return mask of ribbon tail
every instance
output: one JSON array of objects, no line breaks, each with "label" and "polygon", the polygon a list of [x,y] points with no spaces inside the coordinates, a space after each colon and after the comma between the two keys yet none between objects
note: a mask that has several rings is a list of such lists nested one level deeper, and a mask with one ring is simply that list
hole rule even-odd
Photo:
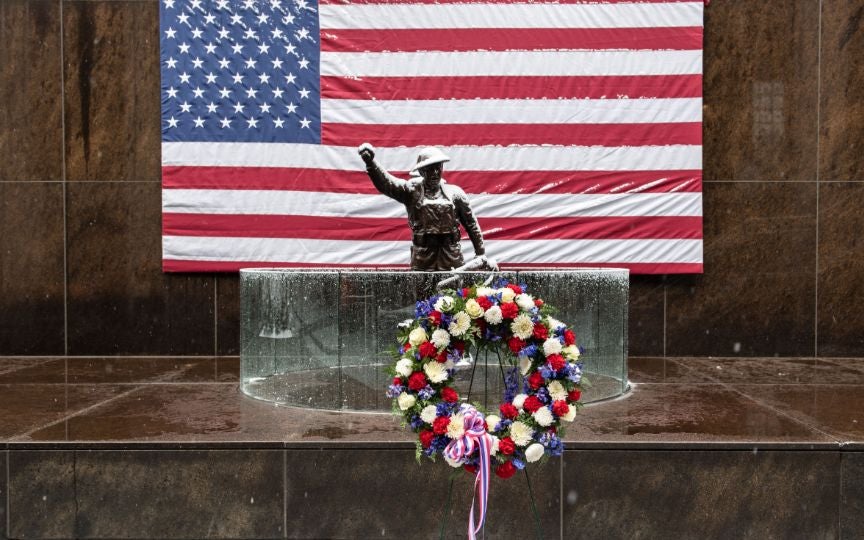
[{"label": "ribbon tail", "polygon": [[[469,540],[476,540],[476,535],[482,528],[485,521],[488,498],[490,469],[491,439],[492,438],[485,434],[479,440],[479,450],[480,464],[477,476],[475,479],[475,491],[472,501],[469,519],[468,536]],[[479,505],[479,521],[475,524],[474,512],[475,500]]]}]

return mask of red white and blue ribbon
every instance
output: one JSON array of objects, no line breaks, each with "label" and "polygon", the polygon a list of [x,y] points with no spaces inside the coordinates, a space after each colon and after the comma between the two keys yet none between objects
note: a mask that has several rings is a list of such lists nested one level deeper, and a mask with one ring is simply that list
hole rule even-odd
[{"label": "red white and blue ribbon", "polygon": [[[463,404],[459,410],[464,419],[464,435],[450,442],[442,453],[450,463],[462,463],[477,450],[479,454],[479,466],[475,481],[475,490],[469,517],[468,534],[469,540],[475,540],[477,534],[482,528],[485,521],[489,488],[491,452],[495,441],[495,437],[487,433],[483,415],[471,405]],[[479,521],[475,522],[475,501],[479,507]]]}]

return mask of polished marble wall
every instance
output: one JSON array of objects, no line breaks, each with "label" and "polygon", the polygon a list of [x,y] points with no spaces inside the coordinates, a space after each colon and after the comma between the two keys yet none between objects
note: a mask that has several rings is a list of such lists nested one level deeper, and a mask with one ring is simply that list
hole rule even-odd
[{"label": "polished marble wall", "polygon": [[[160,172],[158,3],[154,0],[2,0],[0,8],[0,355],[236,355],[238,351],[238,284],[236,275],[165,275],[160,272]],[[634,276],[631,285],[630,352],[634,355],[673,356],[864,356],[864,242],[857,237],[864,226],[864,98],[864,0],[720,0],[706,8],[704,104],[704,184],[705,274],[698,276]]]}]

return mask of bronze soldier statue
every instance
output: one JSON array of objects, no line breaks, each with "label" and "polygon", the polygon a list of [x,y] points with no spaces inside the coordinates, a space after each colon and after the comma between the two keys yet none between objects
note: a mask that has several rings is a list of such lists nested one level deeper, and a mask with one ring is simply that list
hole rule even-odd
[{"label": "bronze soldier statue", "polygon": [[485,254],[481,230],[472,212],[465,192],[458,187],[447,183],[441,176],[443,164],[451,159],[438,148],[430,147],[423,149],[419,154],[413,172],[418,172],[420,176],[406,181],[393,176],[376,163],[374,148],[365,142],[358,151],[366,165],[367,172],[373,183],[380,192],[404,204],[408,214],[409,225],[413,234],[413,244],[411,250],[411,269],[422,271],[450,270],[462,266],[464,261],[461,251],[459,223],[464,227],[472,243],[477,258]]}]

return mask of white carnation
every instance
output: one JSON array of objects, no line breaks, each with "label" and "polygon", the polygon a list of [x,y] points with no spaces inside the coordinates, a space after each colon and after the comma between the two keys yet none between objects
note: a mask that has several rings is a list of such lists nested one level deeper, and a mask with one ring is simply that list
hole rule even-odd
[{"label": "white carnation", "polygon": [[555,329],[566,326],[564,323],[550,316],[551,317],[547,317],[547,323],[550,329],[554,331]]},{"label": "white carnation", "polygon": [[520,421],[516,421],[511,425],[510,432],[511,438],[517,446],[526,446],[532,439],[534,431],[530,426]]},{"label": "white carnation", "polygon": [[433,360],[426,363],[423,367],[423,369],[430,381],[434,383],[439,383],[444,381],[447,379],[448,375],[444,365],[434,360]]},{"label": "white carnation", "polygon": [[492,446],[490,450],[490,455],[494,456],[498,453],[499,449],[499,445],[500,441],[497,437],[493,437],[494,441]]},{"label": "white carnation", "polygon": [[551,412],[548,407],[542,407],[536,411],[532,415],[539,425],[546,427],[550,426],[554,422],[554,418]]},{"label": "white carnation", "polygon": [[513,301],[516,295],[512,289],[504,287],[506,288],[499,289],[497,292],[501,294],[502,302],[507,303]]},{"label": "white carnation", "polygon": [[514,335],[520,339],[525,340],[529,339],[533,334],[534,323],[528,315],[524,314],[519,314],[513,321],[510,326],[510,328]]},{"label": "white carnation", "polygon": [[488,287],[477,287],[476,292],[476,297],[480,297],[489,296],[493,294],[494,293],[493,289],[492,289]]},{"label": "white carnation", "polygon": [[446,330],[440,329],[436,329],[433,333],[431,337],[431,341],[435,347],[440,349],[449,345],[450,341],[450,334]]},{"label": "white carnation", "polygon": [[485,419],[487,426],[487,431],[491,433],[495,431],[497,427],[501,420],[500,416],[494,415],[487,415]]},{"label": "white carnation", "polygon": [[396,363],[395,367],[395,371],[402,377],[406,377],[410,376],[413,371],[413,361],[407,358],[402,358]]},{"label": "white carnation", "polygon": [[532,361],[530,357],[522,355],[524,356],[519,356],[519,364],[520,372],[523,376],[527,375],[530,370],[532,365]]},{"label": "white carnation", "polygon": [[414,395],[403,392],[397,398],[398,405],[402,411],[406,410],[410,408],[415,405],[416,399]]},{"label": "white carnation", "polygon": [[423,408],[420,415],[421,420],[428,424],[432,424],[437,416],[437,409],[435,405],[428,405]]},{"label": "white carnation", "polygon": [[512,403],[516,408],[520,410],[523,408],[524,402],[527,398],[528,397],[526,394],[522,394],[520,393],[515,396]]},{"label": "white carnation", "polygon": [[523,310],[528,311],[535,307],[534,301],[533,297],[527,294],[523,293],[515,296],[515,301],[519,307]]},{"label": "white carnation", "polygon": [[485,320],[489,323],[494,325],[501,323],[503,319],[501,310],[499,306],[495,305],[486,310],[484,316]]},{"label": "white carnation", "polygon": [[450,296],[443,296],[438,299],[434,305],[434,309],[440,312],[449,312],[452,308],[454,303],[454,299]]},{"label": "white carnation", "polygon": [[570,345],[563,348],[562,351],[565,357],[569,359],[576,360],[580,357],[580,353],[578,347],[575,345]]},{"label": "white carnation", "polygon": [[462,437],[465,433],[464,428],[464,416],[460,413],[451,416],[450,421],[447,427],[446,436],[452,439],[457,439]]},{"label": "white carnation", "polygon": [[541,459],[545,452],[545,449],[542,444],[537,443],[533,443],[526,449],[525,454],[526,458],[528,462],[535,462]]},{"label": "white carnation", "polygon": [[448,465],[449,465],[454,468],[458,468],[462,466],[462,460],[452,460],[446,455],[448,454],[443,454],[444,458]]},{"label": "white carnation", "polygon": [[484,311],[477,301],[473,299],[469,299],[465,305],[465,311],[472,319],[476,319],[484,315]]},{"label": "white carnation", "polygon": [[568,404],[568,412],[564,415],[559,418],[564,421],[571,422],[574,420],[576,413],[576,407],[573,406]]},{"label": "white carnation", "polygon": [[463,311],[459,311],[452,319],[448,329],[453,336],[460,336],[464,334],[470,326],[470,318],[468,314]]},{"label": "white carnation", "polygon": [[416,347],[424,342],[428,339],[427,335],[425,331],[422,327],[417,327],[409,333],[409,342],[411,345]]},{"label": "white carnation", "polygon": [[561,383],[558,381],[553,381],[547,385],[547,389],[550,395],[553,400],[566,400],[568,393]]},{"label": "white carnation", "polygon": [[548,339],[544,341],[543,346],[544,353],[547,357],[555,354],[559,354],[562,350],[562,346],[559,340],[553,337]]}]

